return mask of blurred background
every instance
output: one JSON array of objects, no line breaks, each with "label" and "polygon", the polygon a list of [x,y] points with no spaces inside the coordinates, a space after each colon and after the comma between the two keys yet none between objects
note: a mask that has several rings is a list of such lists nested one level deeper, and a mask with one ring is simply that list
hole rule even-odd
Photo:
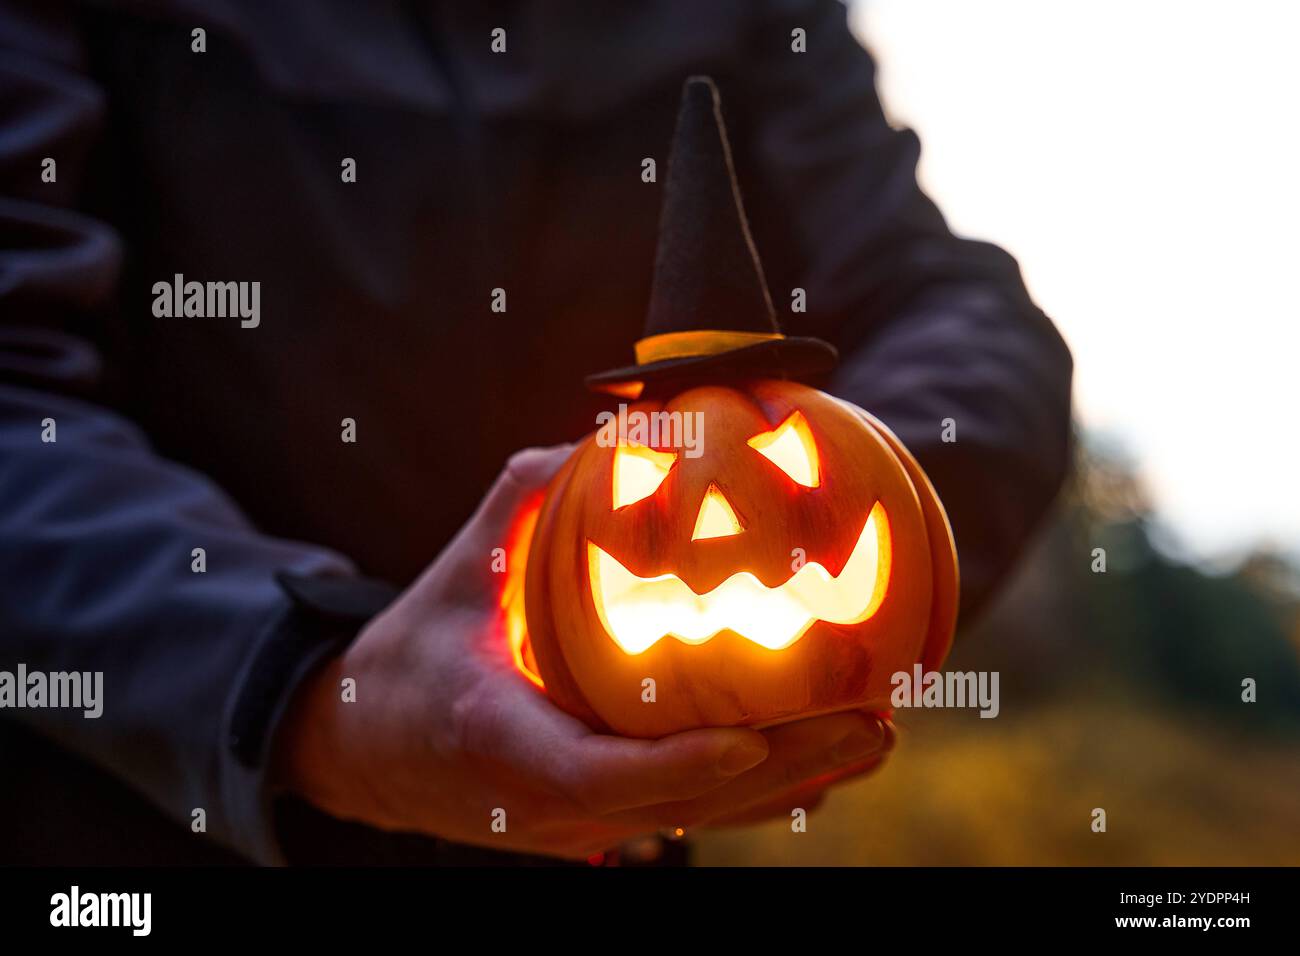
[{"label": "blurred background", "polygon": [[[756,829],[694,834],[695,858],[701,864],[1222,864],[1300,864],[1300,386],[1293,368],[1300,342],[1295,224],[1300,220],[1300,58],[1294,57],[1300,6],[1259,0],[1238,2],[981,0],[870,0],[852,5],[854,27],[881,64],[880,89],[893,122],[916,129],[923,143],[922,182],[958,233],[991,240],[1018,256],[1031,294],[1060,327],[1076,358],[1077,474],[1018,576],[992,611],[965,629],[946,668],[1000,671],[1002,714],[988,721],[973,711],[902,711],[900,745],[881,773],[836,790],[795,840],[784,820]],[[1245,677],[1258,682],[1256,703],[1241,701]],[[1090,830],[1095,807],[1107,812],[1107,832]],[[1106,549],[1106,573],[1092,571],[1094,548]]]}]

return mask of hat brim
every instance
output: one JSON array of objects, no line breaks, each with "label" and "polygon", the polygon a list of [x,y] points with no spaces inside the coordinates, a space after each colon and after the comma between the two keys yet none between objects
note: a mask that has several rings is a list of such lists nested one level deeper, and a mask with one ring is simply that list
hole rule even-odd
[{"label": "hat brim", "polygon": [[833,345],[815,337],[783,337],[724,352],[663,360],[642,365],[633,365],[586,376],[585,383],[590,390],[619,394],[632,383],[642,383],[643,387],[637,398],[648,398],[683,390],[689,387],[751,378],[813,378],[829,372],[838,362],[838,353]]}]

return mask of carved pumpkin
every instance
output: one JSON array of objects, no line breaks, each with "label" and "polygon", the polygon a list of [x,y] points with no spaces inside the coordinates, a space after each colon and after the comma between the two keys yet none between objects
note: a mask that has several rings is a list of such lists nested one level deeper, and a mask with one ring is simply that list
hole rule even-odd
[{"label": "carved pumpkin", "polygon": [[515,663],[563,708],[593,727],[650,738],[699,726],[764,725],[847,708],[888,710],[894,672],[939,666],[949,648],[957,612],[957,568],[949,524],[927,478],[899,441],[868,413],[795,380],[825,376],[837,358],[832,345],[811,336],[787,336],[780,330],[741,202],[715,84],[704,77],[687,80],[675,134],[644,336],[635,344],[636,364],[587,376],[590,388],[638,401],[631,413],[698,416],[704,434],[700,454],[587,437],[554,478],[541,504],[528,508],[516,527],[502,600]]},{"label": "carved pumpkin", "polygon": [[733,385],[693,387],[667,400],[638,403],[633,411],[703,413],[702,455],[624,444],[605,448],[592,435],[578,447],[547,490],[529,543],[523,595],[529,652],[547,692],[559,706],[590,724],[628,736],[654,737],[699,726],[768,724],[846,708],[888,709],[892,675],[920,661],[927,670],[939,666],[949,647],[956,617],[957,570],[949,524],[928,480],[898,440],[868,413],[808,386],[782,380],[756,380]]}]

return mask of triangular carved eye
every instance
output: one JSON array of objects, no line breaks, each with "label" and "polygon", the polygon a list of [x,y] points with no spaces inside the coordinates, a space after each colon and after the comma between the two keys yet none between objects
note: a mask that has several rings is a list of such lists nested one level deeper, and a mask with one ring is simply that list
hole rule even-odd
[{"label": "triangular carved eye", "polygon": [[655,493],[669,473],[676,459],[675,454],[660,452],[640,445],[619,445],[615,451],[613,470],[613,508],[616,510],[641,500]]},{"label": "triangular carved eye", "polygon": [[732,536],[744,530],[734,510],[716,484],[711,484],[701,504],[691,541]]},{"label": "triangular carved eye", "polygon": [[774,430],[759,434],[748,440],[748,444],[773,463],[799,485],[813,489],[820,485],[819,458],[809,425],[800,411],[794,411]]}]

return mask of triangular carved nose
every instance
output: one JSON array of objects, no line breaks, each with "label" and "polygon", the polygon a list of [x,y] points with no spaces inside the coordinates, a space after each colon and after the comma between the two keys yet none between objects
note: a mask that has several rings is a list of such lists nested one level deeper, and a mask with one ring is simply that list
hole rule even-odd
[{"label": "triangular carved nose", "polygon": [[726,537],[741,533],[744,530],[734,510],[715,483],[710,485],[699,509],[691,541],[704,539]]}]

